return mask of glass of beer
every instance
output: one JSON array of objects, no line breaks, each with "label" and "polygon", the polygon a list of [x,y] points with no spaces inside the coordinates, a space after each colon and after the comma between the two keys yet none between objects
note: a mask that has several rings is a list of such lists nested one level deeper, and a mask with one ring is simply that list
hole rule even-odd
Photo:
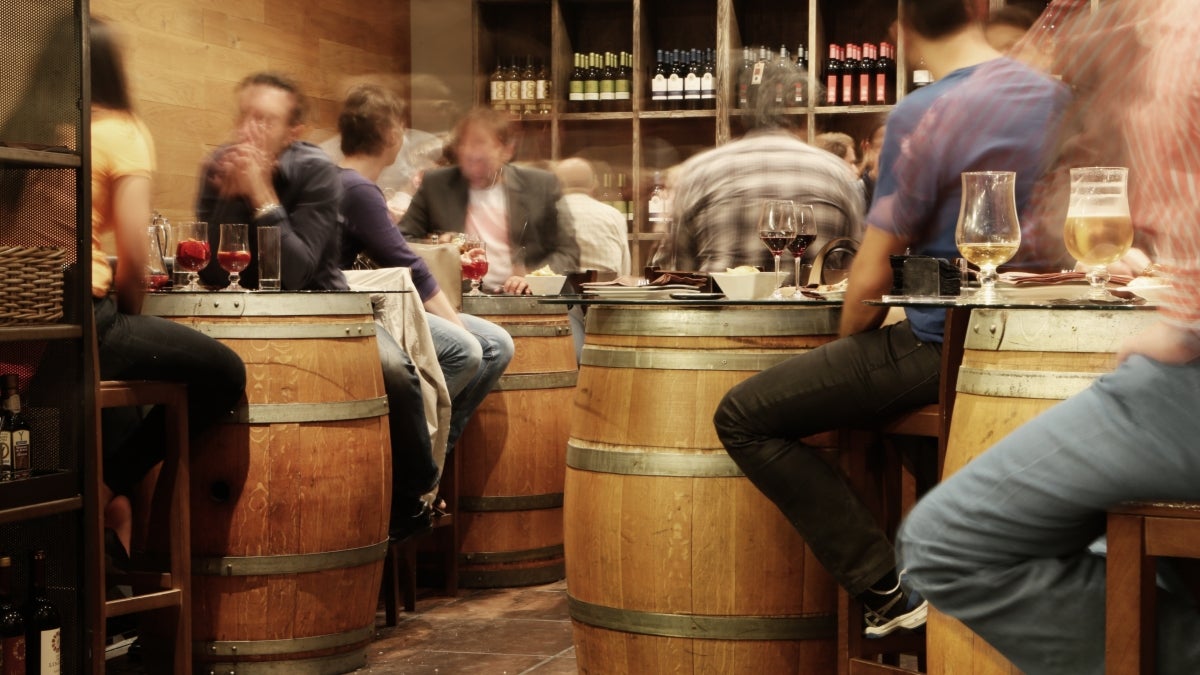
[{"label": "glass of beer", "polygon": [[1131,248],[1134,233],[1131,221],[1127,192],[1128,169],[1123,167],[1087,167],[1071,169],[1070,174],[1071,183],[1069,203],[1064,229],[1064,235],[1067,251],[1081,264],[1088,267],[1087,278],[1091,287],[1088,298],[1098,300],[1118,300],[1105,289],[1110,276],[1107,266],[1121,258]]},{"label": "glass of beer", "polygon": [[1019,248],[1021,235],[1015,202],[1015,172],[996,171],[962,172],[962,198],[955,236],[956,244],[963,258],[979,267],[980,289],[971,300],[975,302],[991,303],[996,301],[995,283],[997,278],[996,268],[1011,259]]}]

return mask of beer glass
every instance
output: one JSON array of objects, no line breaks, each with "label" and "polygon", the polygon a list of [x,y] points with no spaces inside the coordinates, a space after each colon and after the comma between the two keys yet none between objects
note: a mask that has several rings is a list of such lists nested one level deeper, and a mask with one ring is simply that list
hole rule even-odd
[{"label": "beer glass", "polygon": [[980,268],[980,288],[972,302],[992,303],[996,301],[997,266],[1010,260],[1019,248],[1021,236],[1015,201],[1015,171],[962,172],[962,197],[955,235],[955,242],[963,258]]},{"label": "beer glass", "polygon": [[1121,258],[1131,248],[1134,233],[1131,221],[1127,191],[1128,169],[1123,167],[1087,167],[1070,169],[1070,197],[1064,229],[1064,235],[1067,251],[1080,263],[1088,267],[1087,278],[1091,287],[1089,293],[1089,299],[1113,301],[1118,299],[1106,290],[1105,286],[1110,277],[1107,266]]}]

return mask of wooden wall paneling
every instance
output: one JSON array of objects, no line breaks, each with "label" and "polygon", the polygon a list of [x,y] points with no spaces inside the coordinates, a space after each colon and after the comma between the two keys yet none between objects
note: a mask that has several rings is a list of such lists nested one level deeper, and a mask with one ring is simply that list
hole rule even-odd
[{"label": "wooden wall paneling", "polygon": [[333,135],[340,100],[348,86],[370,77],[399,90],[406,99],[411,97],[410,0],[366,4],[351,0],[92,0],[92,11],[113,21],[124,33],[127,43],[126,63],[138,110],[154,135],[160,169],[155,182],[155,207],[173,221],[192,218],[201,164],[209,152],[228,139],[234,121],[234,88],[245,75],[262,70],[279,70],[297,77],[311,99],[313,116],[306,138],[317,143]]}]

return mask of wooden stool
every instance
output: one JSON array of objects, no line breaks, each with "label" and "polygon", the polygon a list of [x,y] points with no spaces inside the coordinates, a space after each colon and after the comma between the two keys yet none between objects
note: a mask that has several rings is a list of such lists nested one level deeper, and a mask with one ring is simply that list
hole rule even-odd
[{"label": "wooden stool", "polygon": [[1200,558],[1200,502],[1128,502],[1109,509],[1107,527],[1106,600],[1106,672],[1110,675],[1133,675],[1156,672],[1156,580],[1155,557]]},{"label": "wooden stool", "polygon": [[[102,381],[97,392],[97,421],[100,409],[161,404],[166,412],[166,456],[154,490],[149,542],[160,542],[149,549],[166,556],[164,570],[151,572],[130,572],[134,595],[130,598],[105,600],[105,583],[96,584],[99,600],[92,624],[93,673],[104,673],[105,625],[108,618],[137,613],[154,612],[154,629],[149,634],[166,638],[162,641],[143,641],[149,658],[170,648],[170,671],[178,675],[188,675],[192,672],[190,579],[191,571],[188,434],[186,385],[155,381]],[[102,443],[98,423],[93,494],[99,496],[102,484]],[[92,525],[97,551],[103,551],[103,505],[96,504]],[[104,580],[103,557],[98,554],[92,564],[100,568],[96,578]],[[147,635],[148,623],[144,621],[142,635]]]},{"label": "wooden stool", "polygon": [[457,550],[458,530],[454,514],[457,510],[457,473],[454,458],[457,453],[452,453],[447,459],[442,478],[440,497],[446,501],[450,514],[433,518],[433,530],[390,543],[385,561],[382,588],[385,607],[385,625],[391,627],[398,625],[398,614],[400,606],[407,612],[415,611],[417,576],[417,553],[422,541],[431,538],[437,538],[436,547],[442,556],[445,580],[444,592],[451,597],[457,596],[458,580]]}]

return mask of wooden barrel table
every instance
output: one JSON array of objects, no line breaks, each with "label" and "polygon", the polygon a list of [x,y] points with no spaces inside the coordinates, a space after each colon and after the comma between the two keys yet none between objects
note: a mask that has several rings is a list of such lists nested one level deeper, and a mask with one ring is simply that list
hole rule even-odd
[{"label": "wooden barrel table", "polygon": [[193,656],[198,673],[291,673],[319,675],[350,672],[365,665],[365,648],[372,638],[387,537],[391,482],[391,458],[386,401],[369,295],[357,293],[152,293],[143,311],[181,322],[226,344],[242,358],[247,370],[246,402],[231,420],[193,443],[191,451],[191,493]]},{"label": "wooden barrel table", "polygon": [[504,375],[475,412],[457,444],[459,551],[459,584],[479,588],[523,586],[553,582],[564,578],[562,507],[569,411],[578,372],[566,306],[541,304],[531,296],[463,296],[464,312],[486,319],[504,328],[514,338],[515,354]]},{"label": "wooden barrel table", "polygon": [[[1098,377],[1116,367],[1116,351],[1122,342],[1156,320],[1156,312],[1125,309],[1106,309],[1094,306],[1085,308],[1043,309],[973,309],[968,323],[963,358],[958,377],[943,477],[948,477],[1019,427],[1055,404],[1086,388]],[[929,675],[1013,675],[1021,672],[992,647],[958,621],[931,609],[927,627],[927,658]]]},{"label": "wooden barrel table", "polygon": [[717,439],[712,420],[721,398],[734,385],[761,370],[831,340],[837,333],[840,307],[787,304],[702,306],[596,305],[588,309],[586,338],[572,415],[564,509],[568,594],[579,672],[592,674],[657,673],[740,673],[803,674],[836,672],[836,585],[780,511],[743,476]]}]

